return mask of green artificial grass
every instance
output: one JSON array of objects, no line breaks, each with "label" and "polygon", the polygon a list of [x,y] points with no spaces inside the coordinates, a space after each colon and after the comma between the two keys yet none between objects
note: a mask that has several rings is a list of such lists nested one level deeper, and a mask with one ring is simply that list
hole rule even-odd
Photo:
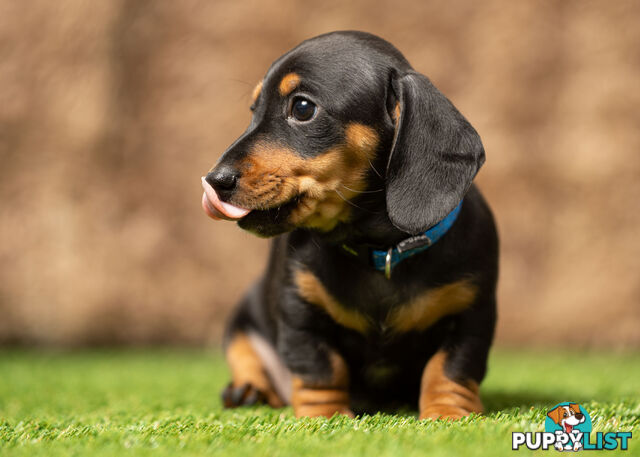
[{"label": "green artificial grass", "polygon": [[[407,456],[420,455],[453,457],[463,455],[491,456],[515,455],[511,448],[511,431],[542,431],[546,410],[562,401],[578,401],[591,415],[594,431],[633,431],[629,451],[600,451],[595,455],[640,455],[640,354],[495,351],[491,357],[489,375],[481,387],[487,414],[454,423],[418,421],[414,412],[365,416],[354,420],[343,417],[304,419],[295,419],[290,408],[275,410],[264,407],[222,411],[218,394],[228,377],[226,366],[218,354],[201,351],[156,350],[132,351],[42,352],[15,350],[0,351],[0,456],[194,456],[207,455],[252,456]],[[534,452],[522,449],[516,454],[528,455]]]}]

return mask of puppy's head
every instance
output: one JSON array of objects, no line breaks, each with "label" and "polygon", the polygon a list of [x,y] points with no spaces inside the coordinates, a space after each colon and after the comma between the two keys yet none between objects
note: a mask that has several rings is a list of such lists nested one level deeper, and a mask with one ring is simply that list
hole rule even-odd
[{"label": "puppy's head", "polygon": [[584,414],[581,412],[579,404],[570,403],[568,406],[559,406],[548,412],[547,416],[553,420],[557,424],[561,426],[565,432],[570,433],[573,429],[573,427],[585,421]]},{"label": "puppy's head", "polygon": [[300,227],[327,232],[365,214],[366,202],[374,201],[396,227],[407,233],[419,233],[434,225],[459,203],[484,159],[484,152],[477,133],[448,100],[423,76],[415,72],[401,54],[389,43],[375,36],[359,32],[336,32],[307,40],[277,60],[254,90],[252,105],[253,117],[248,129],[228,149],[206,177],[203,205],[209,214],[237,220],[241,227],[263,236],[271,236]]}]

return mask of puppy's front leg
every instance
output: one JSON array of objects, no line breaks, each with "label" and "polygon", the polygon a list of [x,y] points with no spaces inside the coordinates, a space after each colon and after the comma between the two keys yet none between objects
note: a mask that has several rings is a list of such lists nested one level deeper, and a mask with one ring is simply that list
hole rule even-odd
[{"label": "puppy's front leg", "polygon": [[479,413],[483,411],[483,406],[479,396],[478,383],[471,379],[463,380],[453,380],[446,373],[444,368],[448,355],[445,351],[440,351],[433,356],[425,368],[422,379],[419,403],[420,411],[420,419],[458,419],[473,413]]},{"label": "puppy's front leg", "polygon": [[495,299],[492,292],[488,298],[477,300],[471,307],[454,318],[452,331],[442,347],[427,363],[423,373],[419,405],[421,419],[458,419],[473,413],[480,413],[484,410],[479,394],[479,384],[485,375],[488,353],[493,336],[495,323]]},{"label": "puppy's front leg", "polygon": [[331,370],[323,376],[294,375],[291,401],[296,417],[305,416],[309,417],[324,416],[329,418],[336,414],[343,414],[354,418],[354,413],[350,409],[350,402],[348,388],[348,373],[346,365],[342,357],[335,352],[331,352],[329,356]]},{"label": "puppy's front leg", "polygon": [[344,359],[331,345],[330,334],[322,324],[322,316],[312,316],[308,314],[307,304],[301,302],[293,305],[289,304],[288,310],[293,312],[288,315],[285,310],[279,325],[278,350],[292,374],[292,390],[291,401],[296,417],[311,417],[320,416],[331,417],[336,414],[342,414],[353,417],[353,413],[350,408],[349,383],[349,371]]}]

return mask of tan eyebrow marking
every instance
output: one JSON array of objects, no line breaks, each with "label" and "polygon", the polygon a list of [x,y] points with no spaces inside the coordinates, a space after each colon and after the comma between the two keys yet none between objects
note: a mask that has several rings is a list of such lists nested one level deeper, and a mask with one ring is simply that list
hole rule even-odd
[{"label": "tan eyebrow marking", "polygon": [[281,96],[285,96],[291,93],[300,83],[300,76],[295,73],[289,73],[283,77],[279,85],[279,92]]},{"label": "tan eyebrow marking", "polygon": [[251,99],[252,104],[254,104],[256,101],[261,92],[263,84],[263,83],[262,79],[254,88],[252,92]]}]

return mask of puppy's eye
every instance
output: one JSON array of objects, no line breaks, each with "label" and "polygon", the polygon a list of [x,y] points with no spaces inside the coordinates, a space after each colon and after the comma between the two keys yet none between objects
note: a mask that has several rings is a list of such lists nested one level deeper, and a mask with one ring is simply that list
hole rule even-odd
[{"label": "puppy's eye", "polygon": [[315,114],[317,110],[317,108],[315,104],[309,100],[301,97],[298,97],[293,100],[291,107],[291,116],[297,120],[302,122],[311,120]]}]

